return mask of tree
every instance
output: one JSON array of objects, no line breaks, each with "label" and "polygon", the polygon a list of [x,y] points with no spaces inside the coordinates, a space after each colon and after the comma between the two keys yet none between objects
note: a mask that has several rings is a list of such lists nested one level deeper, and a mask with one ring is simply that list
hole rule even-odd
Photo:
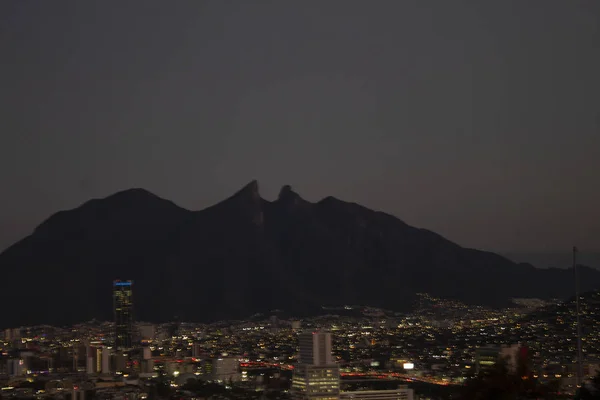
[{"label": "tree", "polygon": [[173,394],[173,389],[172,389],[168,380],[165,375],[161,375],[153,381],[153,383],[150,388],[148,397],[152,400],[159,398],[164,398],[168,397]]},{"label": "tree", "polygon": [[531,363],[526,352],[521,352],[517,360],[515,371],[510,371],[507,364],[507,360],[500,358],[492,369],[469,380],[465,386],[462,395],[462,399],[469,400],[502,400],[533,399],[542,398],[549,400],[555,398],[558,391],[558,382],[551,382],[547,384],[542,384],[534,376],[530,367]]},{"label": "tree", "polygon": [[577,394],[576,399],[583,400],[600,400],[600,370],[592,379],[588,385],[583,385],[579,390]]}]

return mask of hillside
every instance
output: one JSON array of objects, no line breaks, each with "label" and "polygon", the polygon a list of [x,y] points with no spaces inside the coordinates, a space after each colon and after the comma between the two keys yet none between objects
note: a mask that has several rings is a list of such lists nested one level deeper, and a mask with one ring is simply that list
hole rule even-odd
[{"label": "hillside", "polygon": [[[430,231],[409,226],[394,216],[329,197],[315,203],[306,202],[288,186],[283,187],[277,201],[269,202],[260,197],[257,182],[253,181],[225,201],[200,211],[189,211],[139,188],[123,191],[103,199],[92,200],[73,210],[59,212],[44,222],[30,235],[0,254],[0,266],[5,282],[0,297],[6,306],[1,325],[6,326],[37,323],[63,324],[94,318],[111,319],[111,282],[115,279],[134,279],[135,314],[142,320],[166,321],[176,315],[185,320],[209,320],[240,317],[276,308],[301,315],[312,312],[323,304],[364,304],[400,310],[405,309],[415,292],[428,292],[438,296],[494,306],[505,304],[511,297],[568,297],[572,291],[572,271],[556,269],[537,269],[530,265],[516,264],[496,254],[461,247]],[[600,287],[600,271],[582,268],[583,291]]]}]

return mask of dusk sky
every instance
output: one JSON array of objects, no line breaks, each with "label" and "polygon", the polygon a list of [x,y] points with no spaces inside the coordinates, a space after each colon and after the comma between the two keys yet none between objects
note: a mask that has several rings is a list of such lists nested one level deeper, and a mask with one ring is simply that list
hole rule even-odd
[{"label": "dusk sky", "polygon": [[499,252],[565,253],[576,243],[584,253],[600,251],[600,1],[553,0],[511,1],[424,0],[188,1],[15,1],[0,1],[0,119],[3,123],[0,150],[0,250],[25,236],[52,213],[131,187],[141,187],[195,211],[224,199],[253,179],[258,179],[263,197],[272,201],[285,183],[311,202],[330,195],[395,215],[411,225],[428,228],[461,245]]}]

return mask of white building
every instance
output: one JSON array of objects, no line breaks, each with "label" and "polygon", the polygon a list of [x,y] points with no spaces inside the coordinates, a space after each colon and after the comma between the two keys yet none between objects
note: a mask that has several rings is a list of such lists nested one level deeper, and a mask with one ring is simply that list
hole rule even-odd
[{"label": "white building", "polygon": [[304,332],[299,335],[299,349],[300,363],[302,364],[318,366],[321,365],[331,365],[336,364],[332,361],[331,350],[332,352],[331,341],[331,333],[315,331],[313,332]]},{"label": "white building", "polygon": [[340,372],[339,367],[333,360],[331,354],[331,333],[315,331],[313,332],[306,332],[299,335],[299,344],[300,362],[294,370],[291,392],[293,399],[330,400],[338,400],[340,395]]},{"label": "white building", "polygon": [[331,333],[315,331],[302,333],[299,337],[299,344],[300,362],[294,370],[291,391],[292,399],[297,400],[414,400],[414,392],[406,386],[401,386],[393,390],[348,391],[340,392],[340,373],[339,366],[334,362],[331,352]]},{"label": "white building", "polygon": [[110,364],[111,352],[109,348],[105,347],[103,347],[101,351],[101,357],[100,355],[101,363],[101,373],[104,374],[110,374],[111,372]]},{"label": "white building", "polygon": [[102,357],[102,347],[98,347],[93,345],[86,345],[86,370],[87,374],[93,374],[102,372],[101,371]]}]

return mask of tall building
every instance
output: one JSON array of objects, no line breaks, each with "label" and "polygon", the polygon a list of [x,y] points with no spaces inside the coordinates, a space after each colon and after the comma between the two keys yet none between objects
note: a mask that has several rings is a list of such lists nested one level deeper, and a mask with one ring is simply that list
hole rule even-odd
[{"label": "tall building", "polygon": [[331,333],[327,332],[321,332],[318,331],[314,332],[304,332],[299,335],[299,351],[300,361],[303,364],[318,365],[329,365],[336,364],[332,361],[331,352]]},{"label": "tall building", "polygon": [[212,359],[212,379],[219,382],[240,381],[239,364],[238,358],[231,357],[223,357],[225,358]]},{"label": "tall building", "polygon": [[100,370],[102,374],[111,374],[110,362],[111,354],[109,348],[105,347],[103,347],[101,351],[101,366]]},{"label": "tall building", "polygon": [[128,349],[132,347],[133,325],[133,310],[132,287],[132,281],[123,281],[117,280],[113,282],[113,296],[115,327],[115,348],[120,350],[123,349]]},{"label": "tall building", "polygon": [[93,341],[88,344],[85,349],[86,359],[86,372],[89,374],[96,374],[102,372],[102,367],[103,349],[102,342],[98,341]]},{"label": "tall building", "polygon": [[298,400],[302,399],[321,400],[335,400],[339,399],[340,391],[340,373],[339,366],[332,360],[331,351],[331,333],[327,332],[313,331],[315,332],[306,332],[299,335],[299,344],[300,362],[294,370],[292,382],[292,398]]}]

